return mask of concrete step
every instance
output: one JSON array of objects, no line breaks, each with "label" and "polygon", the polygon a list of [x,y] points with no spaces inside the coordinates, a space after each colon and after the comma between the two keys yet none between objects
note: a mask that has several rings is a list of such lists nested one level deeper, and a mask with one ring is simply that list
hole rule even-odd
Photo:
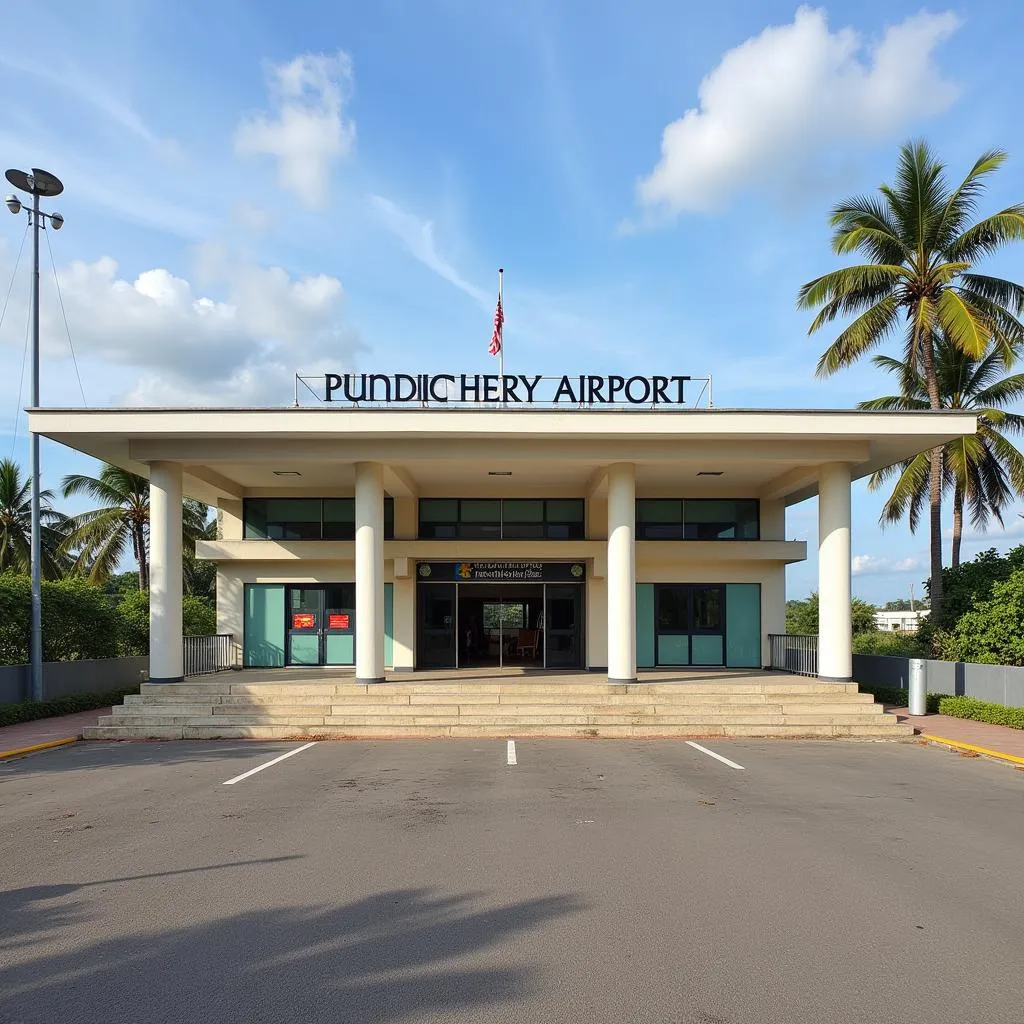
[{"label": "concrete step", "polygon": [[762,713],[728,714],[656,714],[610,715],[579,713],[556,713],[534,718],[505,714],[453,714],[444,710],[440,713],[409,713],[401,715],[380,715],[369,712],[358,716],[343,716],[294,714],[277,719],[259,714],[213,715],[121,715],[117,713],[101,717],[97,723],[102,726],[121,726],[144,729],[178,726],[221,726],[228,728],[239,726],[390,726],[396,729],[423,725],[461,727],[496,726],[528,732],[549,726],[618,726],[641,725],[687,726],[696,729],[707,726],[852,726],[888,729],[887,719],[872,715],[790,715]]},{"label": "concrete step", "polygon": [[239,738],[266,739],[345,739],[378,738],[481,737],[523,738],[532,737],[596,738],[730,738],[821,738],[902,739],[914,735],[911,727],[898,723],[894,727],[831,725],[713,725],[696,727],[685,725],[611,725],[589,726],[557,725],[535,726],[527,730],[500,725],[457,726],[425,724],[404,726],[397,729],[391,725],[298,726],[294,725],[185,725],[152,727],[99,725],[85,729],[85,739],[106,740],[135,739],[216,739]]}]

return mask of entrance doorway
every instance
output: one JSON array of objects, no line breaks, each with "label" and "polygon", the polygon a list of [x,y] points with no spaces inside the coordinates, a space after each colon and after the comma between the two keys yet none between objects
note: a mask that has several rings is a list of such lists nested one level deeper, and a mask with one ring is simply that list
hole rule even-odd
[{"label": "entrance doorway", "polygon": [[417,586],[417,668],[493,667],[556,668],[581,668],[583,664],[583,584],[440,582],[421,580]]},{"label": "entrance doorway", "polygon": [[544,663],[544,587],[540,584],[467,584],[458,586],[459,665],[463,667],[503,666],[543,667]]},{"label": "entrance doorway", "polygon": [[725,662],[725,587],[720,584],[665,584],[655,586],[655,659],[658,666],[722,666]]},{"label": "entrance doorway", "polygon": [[355,661],[355,583],[322,585],[291,585],[286,588],[286,642],[285,665],[352,665]]}]

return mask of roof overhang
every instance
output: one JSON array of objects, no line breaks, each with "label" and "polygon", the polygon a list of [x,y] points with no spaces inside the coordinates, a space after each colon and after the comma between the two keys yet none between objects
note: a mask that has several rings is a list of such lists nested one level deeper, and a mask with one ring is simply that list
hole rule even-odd
[{"label": "roof overhang", "polygon": [[[694,409],[682,411],[386,408],[326,408],[268,409],[30,409],[29,429],[91,456],[145,476],[152,460],[182,463],[188,494],[208,502],[276,489],[322,491],[327,480],[335,487],[351,487],[352,468],[357,461],[383,462],[387,467],[388,493],[414,495],[435,485],[442,490],[466,483],[500,488],[599,492],[602,467],[621,460],[637,464],[638,492],[672,486],[686,491],[758,495],[792,504],[816,493],[819,466],[829,462],[848,462],[855,479],[977,430],[974,415],[947,410],[899,413],[837,410],[764,410]],[[303,476],[289,480],[276,475],[290,466]],[[490,466],[512,475],[496,478]]]}]

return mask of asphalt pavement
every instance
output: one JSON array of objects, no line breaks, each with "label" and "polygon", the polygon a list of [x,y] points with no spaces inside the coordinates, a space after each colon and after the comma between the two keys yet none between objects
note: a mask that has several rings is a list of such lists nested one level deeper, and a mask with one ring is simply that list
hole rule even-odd
[{"label": "asphalt pavement", "polygon": [[[215,1022],[656,1022],[660,1024],[880,1024],[910,1021],[1017,1024],[1024,1018],[1024,871],[1024,771],[918,744],[708,741],[703,746],[743,767],[733,767],[682,741],[519,741],[512,766],[504,740],[322,743],[187,743],[79,744],[0,765],[0,1022]],[[252,775],[248,771],[291,751],[298,751]]]}]

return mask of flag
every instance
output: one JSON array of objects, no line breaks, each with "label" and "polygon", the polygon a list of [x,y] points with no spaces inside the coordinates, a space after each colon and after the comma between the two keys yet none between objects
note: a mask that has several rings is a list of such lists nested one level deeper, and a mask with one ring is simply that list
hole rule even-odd
[{"label": "flag", "polygon": [[501,295],[499,293],[494,318],[494,326],[488,349],[489,354],[493,356],[500,354],[502,350],[502,331],[504,319],[502,307]]}]

